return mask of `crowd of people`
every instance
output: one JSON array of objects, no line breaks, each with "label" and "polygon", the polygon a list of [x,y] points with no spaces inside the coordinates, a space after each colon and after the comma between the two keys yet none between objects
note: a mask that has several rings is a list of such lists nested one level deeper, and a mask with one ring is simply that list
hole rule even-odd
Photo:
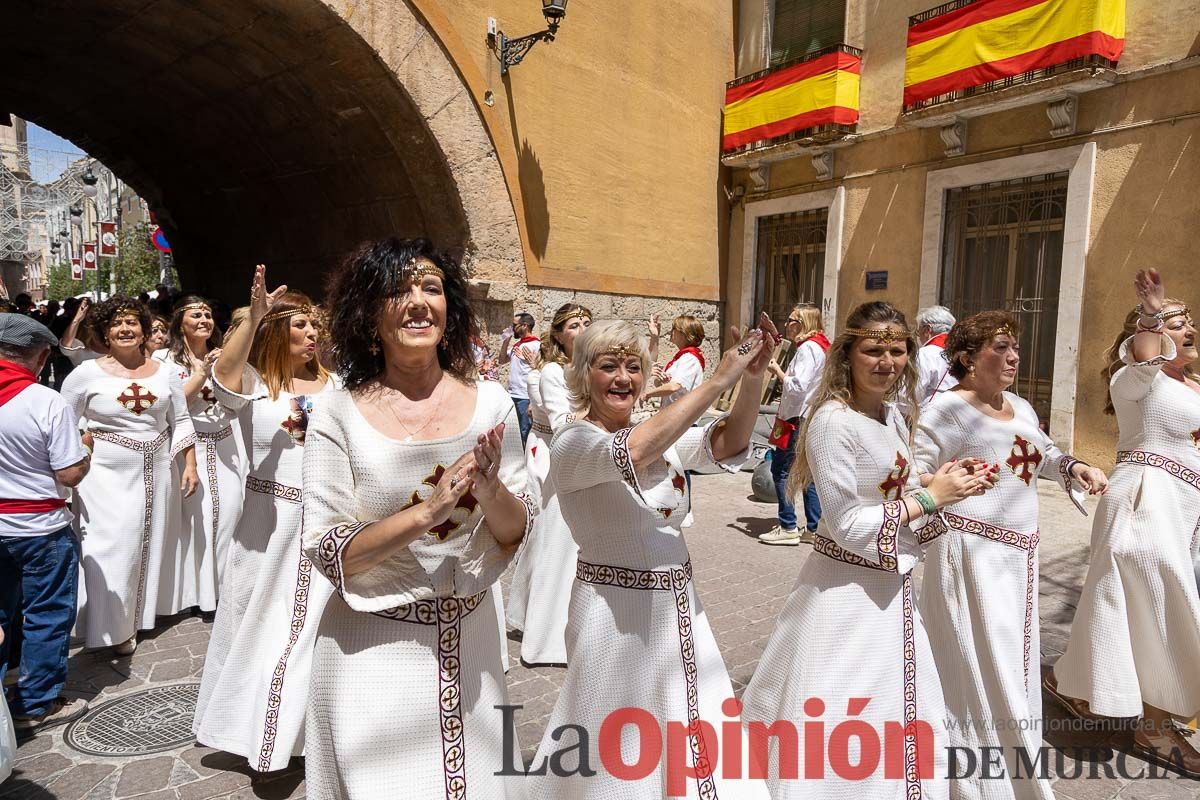
[{"label": "crowd of people", "polygon": [[[71,310],[60,335],[19,312],[0,315],[0,663],[20,638],[19,679],[7,694],[14,725],[26,734],[79,717],[87,704],[61,695],[70,635],[128,657],[157,618],[194,608],[215,615],[193,726],[198,742],[236,754],[265,774],[304,754],[308,794],[322,798],[656,798],[673,795],[704,798],[1053,798],[1049,780],[1011,768],[1039,747],[1042,688],[1038,628],[1039,477],[1056,482],[1082,511],[1084,494],[1098,495],[1090,564],[1068,648],[1044,686],[1074,716],[1141,717],[1134,744],[1140,753],[1200,779],[1200,757],[1180,727],[1200,709],[1200,597],[1192,569],[1200,526],[1200,394],[1194,321],[1153,270],[1135,276],[1138,305],[1113,343],[1106,375],[1121,435],[1112,477],[1058,449],[1014,386],[1021,357],[1019,320],[1000,310],[956,320],[945,307],[922,309],[914,326],[889,302],[867,302],[851,312],[830,341],[819,308],[796,304],[780,332],[765,313],[751,330],[733,329],[718,364],[706,371],[703,322],[684,314],[667,332],[675,353],[659,366],[660,324],[599,319],[577,302],[558,307],[541,337],[532,314],[516,313],[496,359],[486,347],[461,264],[423,239],[366,242],[330,275],[323,306],[254,270],[247,305],[220,325],[208,299],[177,297],[159,340],[148,304],[121,296]],[[813,546],[740,703],[699,599],[683,530],[693,522],[691,474],[737,471],[748,460],[766,380],[782,388],[770,442],[778,526],[759,537],[764,544]],[[816,717],[827,733],[846,723],[898,731],[896,769],[796,774],[796,741],[777,734],[732,750],[725,738]],[[532,771],[523,769],[507,697],[507,627],[521,632],[521,660],[567,669]],[[973,774],[947,781],[946,747],[1002,747],[1011,777],[999,782]],[[646,759],[646,728],[613,714],[633,710],[668,730],[666,756]],[[36,383],[45,365],[62,357],[72,365],[58,392]],[[870,750],[862,736],[842,757],[861,765]],[[515,563],[506,611],[498,580]]]}]

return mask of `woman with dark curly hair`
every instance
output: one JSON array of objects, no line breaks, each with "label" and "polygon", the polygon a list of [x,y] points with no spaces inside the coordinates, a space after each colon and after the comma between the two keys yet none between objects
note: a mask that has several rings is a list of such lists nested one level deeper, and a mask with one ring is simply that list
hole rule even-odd
[{"label": "woman with dark curly hair", "polygon": [[131,655],[137,646],[136,631],[154,628],[156,614],[178,613],[176,589],[182,582],[176,555],[181,543],[170,538],[178,529],[170,524],[173,458],[182,451],[184,459],[180,489],[185,497],[192,495],[198,486],[193,427],[180,381],[174,372],[147,356],[144,346],[151,329],[150,314],[143,305],[126,296],[114,296],[93,308],[90,318],[95,337],[107,348],[107,354],[78,366],[63,385],[63,397],[85,423],[95,448],[90,475],[76,488],[77,520],[81,543],[81,580],[79,623],[89,647],[111,646],[120,655]]},{"label": "woman with dark curly hair", "polygon": [[[1078,486],[1100,495],[1108,488],[1105,474],[1062,451],[1042,430],[1032,405],[1009,390],[1018,378],[1020,325],[1014,316],[1003,311],[983,311],[955,324],[943,346],[955,384],[922,409],[915,451],[917,472],[929,475],[948,460],[975,464],[992,481],[989,492],[965,498],[944,509],[937,527],[945,531],[928,548],[919,606],[931,639],[948,712],[950,744],[979,753],[983,747],[1001,748],[1009,762],[1008,779],[982,781],[972,774],[950,783],[951,798],[1054,798],[1048,781],[1022,775],[1015,760],[1021,749],[1034,754],[1041,743],[1040,641],[1038,616],[1039,476],[1055,481],[1079,503]],[[1021,721],[1011,727],[986,725],[985,720],[1002,718]]]},{"label": "woman with dark curly hair", "polygon": [[213,370],[214,395],[221,405],[237,415],[248,460],[245,497],[225,567],[226,572],[204,668],[193,728],[199,742],[244,756],[252,769],[265,773],[285,767],[290,758],[303,753],[303,726],[315,624],[331,592],[321,581],[311,581],[311,563],[300,548],[301,466],[306,427],[315,398],[336,385],[316,359],[318,340],[312,303],[305,294],[287,291],[286,285],[267,293],[264,266],[258,265],[254,274],[248,319],[227,336]]},{"label": "woman with dark curly hair", "polygon": [[504,425],[514,406],[501,384],[475,380],[470,338],[474,327],[463,268],[426,241],[391,238],[362,245],[333,273],[328,291],[333,356],[346,388],[329,394],[312,420],[305,453],[304,548],[337,592],[321,617],[314,658],[306,734],[306,780],[312,796],[350,798],[421,797],[477,796],[502,800],[524,796],[523,778],[498,775],[517,753],[504,753],[504,741],[516,742],[497,707],[507,703],[499,634],[488,593],[512,558],[535,516],[533,502],[523,494],[526,474],[517,424]]},{"label": "woman with dark curly hair", "polygon": [[181,541],[185,544],[182,561],[185,566],[182,607],[198,606],[204,612],[214,611],[230,543],[239,518],[244,494],[244,460],[235,434],[236,413],[216,401],[212,381],[212,368],[221,352],[222,334],[215,322],[210,302],[196,295],[182,297],[173,314],[169,330],[170,347],[153,353],[153,358],[166,364],[179,375],[196,434],[203,488],[184,502],[178,520]]}]

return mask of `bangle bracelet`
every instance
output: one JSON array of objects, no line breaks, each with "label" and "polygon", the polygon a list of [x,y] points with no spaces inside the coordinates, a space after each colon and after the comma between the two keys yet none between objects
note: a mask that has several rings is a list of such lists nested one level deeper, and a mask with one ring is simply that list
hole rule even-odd
[{"label": "bangle bracelet", "polygon": [[93,448],[81,443],[90,458],[93,454]]},{"label": "bangle bracelet", "polygon": [[1148,313],[1145,311],[1142,303],[1138,303],[1134,310],[1142,317],[1151,317],[1163,322],[1164,312],[1161,308],[1158,312],[1152,313]]},{"label": "bangle bracelet", "polygon": [[1154,333],[1158,333],[1162,331],[1164,327],[1164,323],[1162,319],[1158,319],[1155,325],[1151,326],[1147,326],[1143,325],[1142,318],[1138,318],[1136,325],[1137,332]]},{"label": "bangle bracelet", "polygon": [[930,493],[925,489],[921,489],[912,495],[917,501],[925,515],[931,515],[936,512],[937,506]]}]

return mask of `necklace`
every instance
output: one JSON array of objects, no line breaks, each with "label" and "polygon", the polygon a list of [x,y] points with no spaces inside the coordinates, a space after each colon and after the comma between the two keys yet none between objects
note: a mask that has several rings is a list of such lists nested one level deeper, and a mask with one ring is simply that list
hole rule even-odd
[{"label": "necklace", "polygon": [[441,380],[433,393],[440,395],[439,399],[435,406],[434,410],[422,425],[414,430],[409,428],[399,417],[396,413],[392,403],[388,403],[387,408],[397,423],[408,434],[406,438],[402,440],[402,443],[408,443],[413,441],[414,437],[430,425],[437,416],[441,408],[441,401],[440,397],[442,384]]}]

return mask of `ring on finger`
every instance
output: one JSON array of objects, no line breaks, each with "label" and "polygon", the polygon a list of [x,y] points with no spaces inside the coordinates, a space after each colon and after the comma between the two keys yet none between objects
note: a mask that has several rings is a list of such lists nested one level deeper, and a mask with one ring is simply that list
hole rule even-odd
[{"label": "ring on finger", "polygon": [[451,489],[455,488],[459,482],[458,476],[452,476],[449,484]]}]

